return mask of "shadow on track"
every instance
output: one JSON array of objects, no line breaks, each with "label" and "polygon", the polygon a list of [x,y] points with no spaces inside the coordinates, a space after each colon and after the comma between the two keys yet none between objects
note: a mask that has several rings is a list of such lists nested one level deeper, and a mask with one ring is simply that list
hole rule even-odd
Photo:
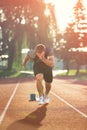
[{"label": "shadow on track", "polygon": [[28,115],[23,119],[17,121],[10,125],[6,130],[37,130],[42,126],[41,121],[45,118],[46,114],[47,108],[46,109],[47,104],[46,104],[42,105],[42,106],[38,108],[34,111]]}]

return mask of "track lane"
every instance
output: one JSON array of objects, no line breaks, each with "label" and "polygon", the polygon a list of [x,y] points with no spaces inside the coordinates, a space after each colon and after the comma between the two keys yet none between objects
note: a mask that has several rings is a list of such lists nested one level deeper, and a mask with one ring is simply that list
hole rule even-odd
[{"label": "track lane", "polygon": [[[55,129],[60,130],[86,130],[87,128],[87,119],[85,118],[81,115],[71,108],[66,104],[60,100],[50,93],[51,100],[50,104],[46,105],[39,106],[37,102],[35,101],[29,101],[29,94],[33,93],[37,93],[36,92],[35,80],[31,80],[25,79],[27,80],[22,80],[11,103],[3,121],[0,127],[0,130],[26,130],[30,129],[35,130],[46,130],[50,129],[51,130]],[[66,81],[62,80],[58,80],[54,79],[52,90],[52,92],[63,98],[74,105],[79,106],[79,108],[84,107],[84,103],[82,106],[81,103],[81,102],[85,100],[84,98],[86,98],[86,95],[83,95],[84,92],[78,92],[81,90],[77,90],[73,89],[74,83],[72,87],[67,86],[69,85],[67,81],[67,84]],[[78,102],[78,96],[80,96],[81,100],[82,101]],[[76,93],[78,93],[78,95],[76,96],[72,96]],[[75,99],[78,103],[76,105],[76,103],[74,104]],[[71,95],[70,93],[71,91]],[[81,97],[82,95],[82,99]],[[65,87],[66,86],[68,87]]]},{"label": "track lane", "polygon": [[0,116],[5,107],[12,93],[15,88],[15,83],[19,82],[18,81],[18,79],[14,80],[8,79],[0,79]]},{"label": "track lane", "polygon": [[87,86],[82,85],[80,84],[76,84],[72,83],[72,79],[71,81],[69,80],[59,80],[55,79],[55,81],[53,85],[54,85],[52,88],[53,92],[68,102],[74,106],[81,111],[87,115],[87,108],[86,110],[87,106]]},{"label": "track lane", "polygon": [[12,100],[13,99],[18,88],[20,83],[20,80],[16,85],[16,86],[11,95],[6,105],[3,110],[1,115],[0,116],[0,124],[1,124],[8,109]]}]

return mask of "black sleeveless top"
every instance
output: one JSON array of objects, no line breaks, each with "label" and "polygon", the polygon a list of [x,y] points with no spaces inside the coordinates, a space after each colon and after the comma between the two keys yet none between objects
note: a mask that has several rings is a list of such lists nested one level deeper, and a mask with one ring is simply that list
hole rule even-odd
[{"label": "black sleeveless top", "polygon": [[[38,59],[40,58],[36,55],[34,59],[33,58],[34,62],[34,66],[37,65],[35,66],[40,66],[49,67],[49,66],[45,64],[45,63],[40,60],[42,59]],[[53,54],[53,52],[51,48],[46,48],[45,57],[46,59],[48,56],[52,56]]]}]

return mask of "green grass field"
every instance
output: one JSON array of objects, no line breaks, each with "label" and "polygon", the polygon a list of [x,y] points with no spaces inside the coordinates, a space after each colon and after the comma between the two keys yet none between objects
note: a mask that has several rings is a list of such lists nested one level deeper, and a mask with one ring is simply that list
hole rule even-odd
[{"label": "green grass field", "polygon": [[31,73],[22,73],[21,71],[17,71],[11,70],[13,71],[4,70],[2,71],[0,71],[0,78],[15,78],[22,77],[31,76]]},{"label": "green grass field", "polygon": [[[30,71],[24,71],[26,72],[13,70],[12,71],[4,70],[0,70],[0,78],[12,78],[25,77],[33,75]],[[56,75],[59,77],[62,76],[60,77],[64,76],[62,77],[68,77],[75,78],[79,80],[87,80],[87,70],[80,70],[79,74],[76,76],[76,70],[70,70],[68,74],[67,74],[64,72],[60,74]]]},{"label": "green grass field", "polygon": [[76,70],[70,70],[68,74],[64,73],[57,75],[60,76],[69,77],[78,79],[79,80],[87,80],[87,70],[80,70],[78,75],[76,75]]}]

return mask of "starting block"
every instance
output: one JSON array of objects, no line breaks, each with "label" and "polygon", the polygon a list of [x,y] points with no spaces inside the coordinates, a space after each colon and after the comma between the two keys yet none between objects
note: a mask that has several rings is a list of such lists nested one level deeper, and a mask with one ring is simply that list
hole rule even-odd
[{"label": "starting block", "polygon": [[30,101],[35,101],[36,99],[36,94],[32,94],[34,93],[30,94]]}]

